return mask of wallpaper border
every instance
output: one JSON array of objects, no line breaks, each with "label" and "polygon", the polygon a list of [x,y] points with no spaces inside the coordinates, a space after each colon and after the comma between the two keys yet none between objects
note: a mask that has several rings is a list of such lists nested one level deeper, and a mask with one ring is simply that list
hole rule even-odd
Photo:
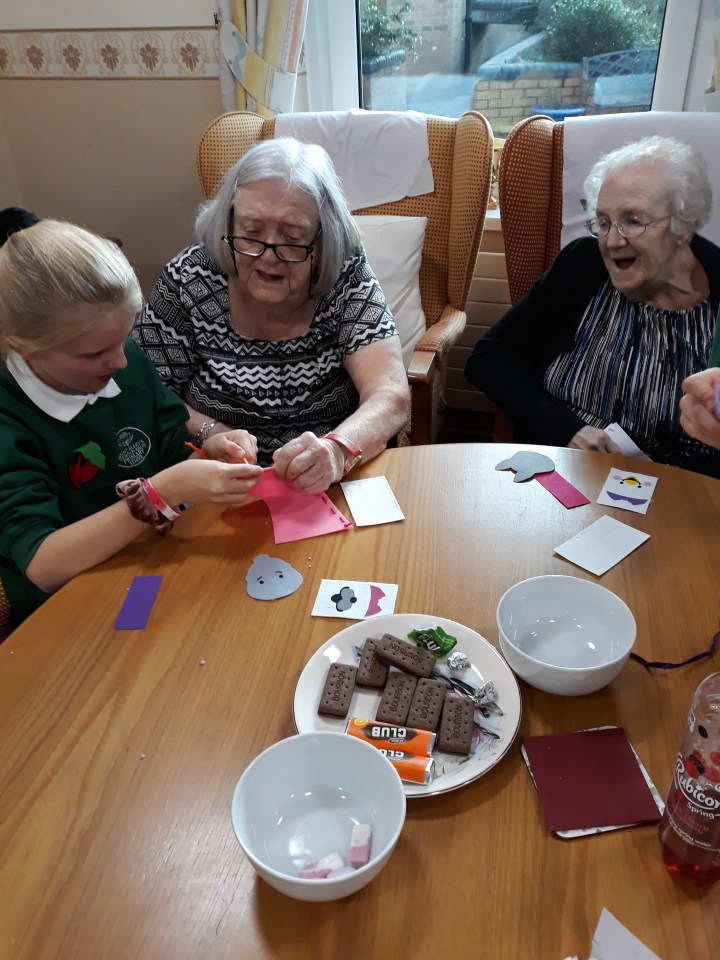
[{"label": "wallpaper border", "polygon": [[212,27],[182,29],[22,31],[0,32],[0,78],[59,79],[75,79],[79,80],[156,78],[175,79],[202,78],[217,78],[219,74],[216,30]]}]

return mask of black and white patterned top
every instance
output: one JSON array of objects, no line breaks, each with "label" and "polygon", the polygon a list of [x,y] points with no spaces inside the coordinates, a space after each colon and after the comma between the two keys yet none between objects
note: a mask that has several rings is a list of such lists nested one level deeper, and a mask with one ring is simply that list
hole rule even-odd
[{"label": "black and white patterned top", "polygon": [[545,389],[568,406],[589,425],[601,429],[616,421],[651,458],[682,466],[688,459],[715,455],[710,448],[688,436],[679,424],[679,402],[682,396],[681,384],[686,377],[706,367],[715,327],[710,301],[706,300],[689,309],[666,310],[627,300],[608,280],[590,303],[578,327],[573,348],[557,357],[548,367],[543,382]]},{"label": "black and white patterned top", "polygon": [[345,359],[370,343],[398,335],[383,293],[363,253],[347,260],[331,293],[316,300],[314,318],[307,334],[287,341],[255,340],[243,337],[234,330],[229,315],[228,280],[202,246],[194,245],[181,252],[166,266],[136,323],[132,335],[154,364],[163,382],[195,409],[234,428],[244,428],[258,438],[258,462],[268,466],[274,451],[307,429],[321,435],[331,430],[358,408],[359,395],[345,367]]}]

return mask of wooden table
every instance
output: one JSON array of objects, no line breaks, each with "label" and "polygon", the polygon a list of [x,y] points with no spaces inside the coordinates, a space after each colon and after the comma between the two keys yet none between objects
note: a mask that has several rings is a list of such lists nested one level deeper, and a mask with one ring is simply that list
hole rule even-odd
[{"label": "wooden table", "polygon": [[[534,480],[521,485],[493,467],[515,449],[505,445],[449,445],[389,451],[362,469],[357,476],[387,475],[407,520],[275,547],[264,504],[228,511],[197,507],[184,513],[171,538],[133,544],[111,561],[68,584],[0,647],[0,954],[4,960],[211,960],[247,958],[471,958],[558,960],[574,954],[585,960],[601,910],[606,907],[663,960],[705,960],[717,952],[720,886],[707,892],[688,891],[664,872],[653,825],[564,842],[548,832],[516,742],[495,769],[456,792],[409,802],[406,825],[395,853],[380,876],[356,896],[329,904],[306,904],[287,899],[257,879],[234,836],[229,815],[233,789],[246,764],[266,746],[294,733],[291,706],[295,683],[310,654],[349,621],[310,618],[321,577],[399,583],[397,611],[446,616],[474,628],[496,645],[495,607],[506,587],[542,572],[593,577],[553,555],[553,548],[606,512],[651,534],[652,538],[599,581],[627,601],[639,625],[636,650],[648,659],[678,661],[707,647],[718,626],[720,483],[679,469],[546,447],[561,473],[594,500],[611,465],[660,476],[647,516],[591,505],[568,511]],[[700,679],[720,666],[719,656],[678,670],[648,672],[632,660],[610,688],[582,698],[558,698],[522,685],[523,711],[520,735],[622,724],[661,793],[666,791],[692,693]],[[248,598],[244,574],[260,552],[283,558],[305,575],[303,587],[292,596],[269,604]],[[115,632],[114,621],[132,576],[154,573],[165,577],[149,623],[144,631]],[[345,509],[340,489],[331,496]]]}]

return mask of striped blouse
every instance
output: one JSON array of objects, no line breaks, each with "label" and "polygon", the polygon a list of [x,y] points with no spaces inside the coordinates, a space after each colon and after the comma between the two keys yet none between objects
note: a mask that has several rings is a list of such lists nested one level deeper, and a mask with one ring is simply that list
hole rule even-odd
[{"label": "striped blouse", "polygon": [[691,308],[675,311],[662,309],[631,301],[618,292],[608,280],[590,303],[578,327],[573,348],[552,361],[545,374],[543,384],[550,394],[564,403],[589,425],[601,429],[613,422],[618,423],[652,459],[682,466],[687,459],[713,455],[714,451],[685,434],[679,423],[679,401],[682,395],[681,384],[686,377],[706,368],[716,323],[708,299]]}]

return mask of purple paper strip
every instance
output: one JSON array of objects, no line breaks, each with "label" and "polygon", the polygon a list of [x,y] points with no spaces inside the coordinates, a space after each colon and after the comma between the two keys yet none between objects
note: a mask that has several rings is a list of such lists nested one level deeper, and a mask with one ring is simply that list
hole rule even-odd
[{"label": "purple paper strip", "polygon": [[121,609],[114,626],[115,630],[136,630],[145,628],[162,581],[162,576],[136,576],[131,583]]}]

